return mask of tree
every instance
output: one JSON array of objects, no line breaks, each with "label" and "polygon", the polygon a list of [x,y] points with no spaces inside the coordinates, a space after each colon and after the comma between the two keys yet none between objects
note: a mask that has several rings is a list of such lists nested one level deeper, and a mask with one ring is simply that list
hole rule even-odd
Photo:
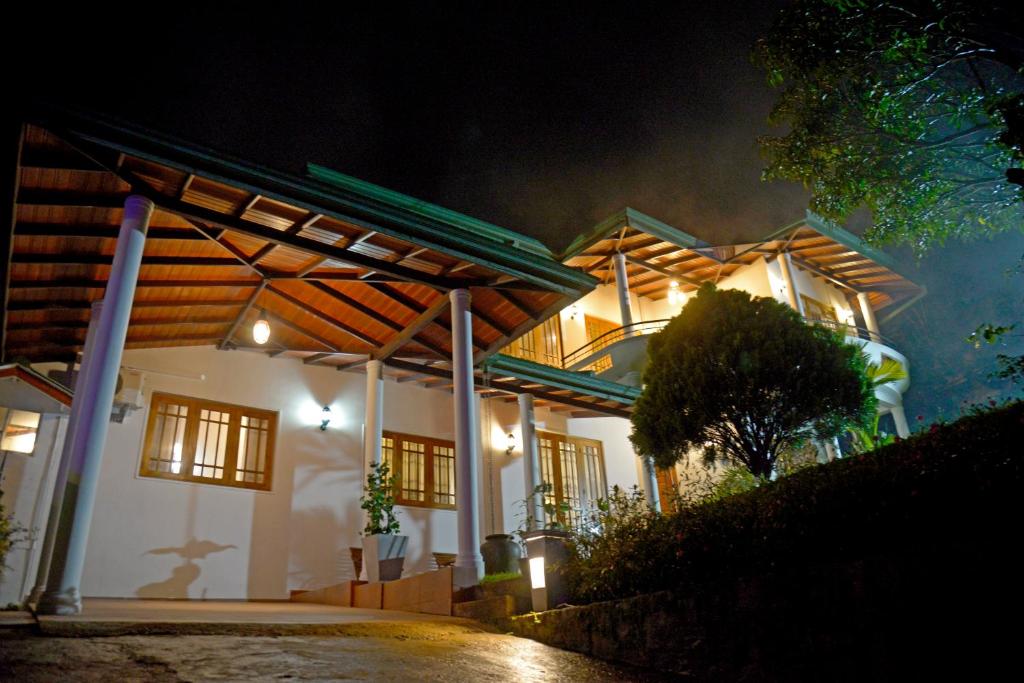
[{"label": "tree", "polygon": [[767,72],[770,85],[783,88],[769,121],[789,127],[785,136],[760,138],[767,163],[764,178],[802,181],[812,192],[811,209],[838,222],[858,208],[867,207],[874,217],[866,238],[880,242],[908,242],[919,252],[950,237],[975,237],[1020,227],[1024,211],[1024,61],[1024,15],[1017,3],[988,3],[965,0],[797,0],[780,13],[771,31],[755,45],[754,58]]},{"label": "tree", "polygon": [[705,284],[663,331],[650,339],[643,391],[633,410],[631,440],[639,456],[652,458],[659,467],[670,467],[693,449],[702,449],[706,458],[724,457],[762,479],[771,476],[780,453],[796,448],[808,438],[832,438],[852,423],[864,423],[874,414],[876,402],[859,347],[845,344],[836,333],[821,326],[804,324],[794,311],[776,301]]}]

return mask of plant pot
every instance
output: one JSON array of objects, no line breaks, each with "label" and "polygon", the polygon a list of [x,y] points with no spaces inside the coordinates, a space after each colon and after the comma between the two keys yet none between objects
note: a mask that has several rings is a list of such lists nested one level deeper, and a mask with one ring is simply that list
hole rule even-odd
[{"label": "plant pot", "polygon": [[514,541],[512,536],[507,534],[493,534],[485,537],[485,541],[480,549],[484,562],[485,574],[515,573],[519,572],[519,560],[521,556],[519,545]]},{"label": "plant pot", "polygon": [[390,581],[400,579],[408,540],[408,536],[385,534],[377,534],[363,537],[363,566],[365,567],[368,581],[373,582]]}]

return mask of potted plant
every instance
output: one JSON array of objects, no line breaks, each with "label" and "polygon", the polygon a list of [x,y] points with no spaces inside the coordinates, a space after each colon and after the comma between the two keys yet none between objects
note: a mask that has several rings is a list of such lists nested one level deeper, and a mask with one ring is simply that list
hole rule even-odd
[{"label": "potted plant", "polygon": [[366,569],[367,579],[371,582],[396,580],[401,577],[408,537],[399,535],[400,526],[394,511],[395,499],[394,500],[395,478],[391,473],[389,465],[385,462],[372,463],[364,489],[364,495],[360,498],[361,508],[367,512],[368,520],[363,532],[363,565]]},{"label": "potted plant", "polygon": [[[529,537],[538,535],[538,531],[548,530],[553,531],[564,530],[564,525],[558,521],[560,517],[564,517],[570,512],[570,506],[564,501],[557,505],[546,500],[546,496],[554,489],[551,483],[543,483],[535,487],[531,497],[516,501],[521,511],[516,515],[520,521],[519,525],[512,535],[516,537],[521,550],[517,559],[520,569],[520,573],[525,576],[529,576],[529,564],[526,541]],[[543,520],[536,522],[532,513],[532,497],[540,497],[547,522]]]}]

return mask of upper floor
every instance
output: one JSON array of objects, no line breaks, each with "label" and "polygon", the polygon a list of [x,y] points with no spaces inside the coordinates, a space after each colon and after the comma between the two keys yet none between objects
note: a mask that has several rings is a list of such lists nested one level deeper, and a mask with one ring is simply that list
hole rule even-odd
[{"label": "upper floor", "polygon": [[[599,285],[582,297],[503,348],[505,354],[573,371],[588,371],[603,379],[638,386],[650,335],[661,330],[705,281],[722,288],[742,290],[756,296],[769,297],[793,308],[807,321],[831,326],[861,345],[875,363],[891,357],[907,369],[907,358],[881,335],[880,325],[906,309],[926,291],[902,275],[889,257],[866,244],[852,234],[809,213],[805,219],[784,228],[755,243],[714,246],[629,208],[577,239],[562,256],[563,262],[598,278]],[[892,386],[902,394],[908,384],[905,379]]]}]

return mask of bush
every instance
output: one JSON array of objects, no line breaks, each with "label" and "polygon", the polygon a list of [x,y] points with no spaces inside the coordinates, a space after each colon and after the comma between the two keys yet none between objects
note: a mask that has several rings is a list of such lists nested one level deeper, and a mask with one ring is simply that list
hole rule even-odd
[{"label": "bush", "polygon": [[569,570],[574,602],[585,602],[631,596],[685,585],[696,588],[716,579],[766,574],[808,565],[855,559],[918,548],[952,552],[984,543],[1004,543],[1019,531],[1012,527],[1020,512],[1016,503],[1021,484],[1022,461],[1018,454],[1024,433],[1024,402],[971,416],[869,453],[809,467],[783,478],[719,500],[685,506],[677,513],[663,516],[641,509],[636,500],[616,492],[599,515],[605,529],[600,533],[578,533]]}]

